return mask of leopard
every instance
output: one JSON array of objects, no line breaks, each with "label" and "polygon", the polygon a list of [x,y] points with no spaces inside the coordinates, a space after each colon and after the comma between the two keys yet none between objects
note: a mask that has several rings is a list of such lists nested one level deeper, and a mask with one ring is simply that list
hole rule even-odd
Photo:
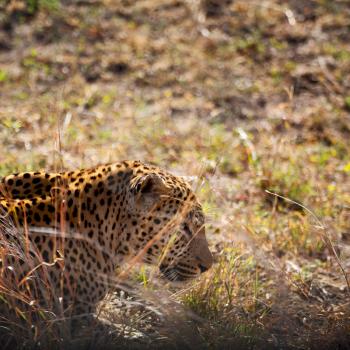
[{"label": "leopard", "polygon": [[96,307],[106,296],[116,280],[116,270],[125,263],[136,261],[157,266],[160,277],[171,283],[192,280],[211,268],[214,260],[206,238],[204,211],[195,193],[186,179],[153,165],[134,160],[127,160],[119,162],[104,164],[89,168],[69,171],[48,172],[42,171],[17,173],[3,177],[0,182],[0,213],[9,219],[17,229],[16,234],[12,235],[0,227],[0,239],[27,243],[31,264],[23,257],[8,256],[6,265],[16,265],[18,269],[16,276],[18,284],[31,271],[36,271],[40,268],[46,268],[51,288],[60,292],[60,307],[71,315],[90,314],[96,312]]}]

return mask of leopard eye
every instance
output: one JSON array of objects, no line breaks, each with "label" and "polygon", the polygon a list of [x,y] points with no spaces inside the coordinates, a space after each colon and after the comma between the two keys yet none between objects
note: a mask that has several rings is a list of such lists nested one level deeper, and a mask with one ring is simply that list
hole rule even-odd
[{"label": "leopard eye", "polygon": [[201,214],[195,213],[192,218],[193,222],[195,226],[200,226],[204,225],[204,219]]}]

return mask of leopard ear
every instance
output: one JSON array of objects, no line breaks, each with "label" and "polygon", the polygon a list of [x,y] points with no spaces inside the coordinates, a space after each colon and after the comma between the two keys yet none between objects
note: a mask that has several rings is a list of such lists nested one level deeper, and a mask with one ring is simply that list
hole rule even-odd
[{"label": "leopard ear", "polygon": [[170,191],[170,187],[167,186],[164,181],[159,175],[154,173],[150,173],[135,179],[133,186],[133,189],[134,193],[140,195],[140,196],[145,195],[161,195],[168,194]]}]

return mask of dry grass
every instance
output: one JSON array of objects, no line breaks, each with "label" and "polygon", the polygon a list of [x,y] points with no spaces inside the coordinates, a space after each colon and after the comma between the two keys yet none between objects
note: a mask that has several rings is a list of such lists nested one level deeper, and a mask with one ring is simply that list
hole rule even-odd
[{"label": "dry grass", "polygon": [[[199,347],[349,349],[350,313],[348,280],[350,268],[349,184],[350,82],[349,6],[346,1],[309,0],[300,2],[291,0],[235,1],[215,14],[208,10],[209,2],[183,1],[149,1],[127,2],[100,0],[69,3],[63,1],[50,8],[44,6],[31,16],[10,7],[0,17],[0,80],[1,98],[0,121],[0,175],[22,170],[75,168],[124,159],[139,159],[156,164],[178,174],[198,177],[197,193],[206,211],[208,238],[216,258],[216,265],[198,280],[184,286],[163,286],[153,272],[137,265],[129,274],[128,298],[111,298],[101,312],[101,316],[113,328],[99,327],[88,336],[69,337],[58,346],[111,346],[121,344],[132,348],[154,346],[190,347],[199,343]],[[30,332],[21,326],[24,336],[16,339],[29,339]],[[281,195],[289,200],[269,194],[266,190]]]},{"label": "dry grass", "polygon": [[[194,341],[199,345],[203,343],[192,321],[201,324],[202,320],[176,302],[174,296],[167,292],[160,292],[165,285],[153,274],[141,277],[143,284],[139,286],[140,277],[135,276],[131,273],[151,245],[159,241],[168,230],[174,230],[188,213],[190,206],[185,204],[182,211],[171,220],[135,257],[131,257],[110,282],[109,295],[100,304],[95,315],[70,315],[70,305],[65,305],[64,300],[70,297],[66,293],[72,293],[71,297],[75,300],[74,288],[65,277],[64,241],[66,237],[84,238],[73,232],[45,229],[40,230],[45,235],[56,235],[57,257],[50,263],[44,261],[40,253],[29,239],[30,231],[40,229],[33,227],[23,229],[14,225],[5,212],[0,217],[0,294],[1,298],[0,341],[3,348],[49,348],[58,349],[94,347],[103,348],[119,345],[148,347],[155,341],[171,346],[171,341],[182,337],[180,344],[189,346]],[[50,268],[59,269],[61,278],[59,290],[50,278]],[[66,226],[62,218],[62,229]],[[167,250],[172,248],[170,240]],[[152,282],[154,288],[148,288]],[[162,261],[162,256],[160,256],[159,265]],[[154,293],[155,287],[159,292]]]}]

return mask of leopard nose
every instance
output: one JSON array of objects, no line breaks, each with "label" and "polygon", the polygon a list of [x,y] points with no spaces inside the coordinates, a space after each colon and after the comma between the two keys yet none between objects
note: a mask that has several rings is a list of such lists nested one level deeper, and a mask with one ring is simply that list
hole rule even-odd
[{"label": "leopard nose", "polygon": [[201,272],[202,273],[208,270],[208,267],[205,266],[201,264],[198,265],[198,266]]}]

